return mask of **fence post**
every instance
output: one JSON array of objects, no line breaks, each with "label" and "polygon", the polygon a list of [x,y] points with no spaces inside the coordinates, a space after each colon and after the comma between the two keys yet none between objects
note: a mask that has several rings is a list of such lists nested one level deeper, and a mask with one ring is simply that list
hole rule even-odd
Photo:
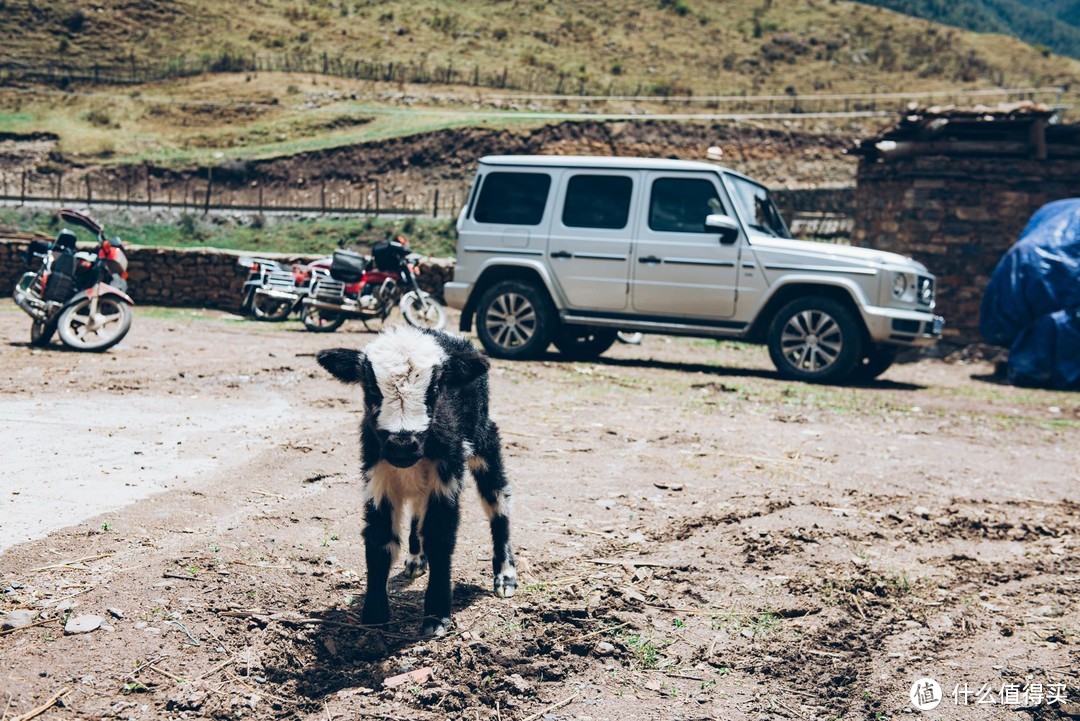
[{"label": "fence post", "polygon": [[92,202],[92,197],[91,180],[89,174],[84,177],[86,188],[86,203],[89,208]]},{"label": "fence post", "polygon": [[263,201],[264,195],[263,187],[260,183],[258,186],[258,212],[261,214],[263,211],[264,205]]},{"label": "fence post", "polygon": [[149,210],[152,205],[151,182],[151,172],[149,163],[145,164],[146,176],[146,183],[147,209]]},{"label": "fence post", "polygon": [[60,171],[57,176],[56,193],[56,202],[62,205],[63,203],[62,182],[63,180],[63,173],[64,172]]},{"label": "fence post", "polygon": [[380,191],[379,182],[377,178],[374,183],[375,214],[378,215],[380,211]]},{"label": "fence post", "polygon": [[204,216],[208,214],[213,183],[212,166],[207,166],[208,178],[205,199],[203,212]]},{"label": "fence post", "polygon": [[432,218],[438,218],[439,196],[439,190],[437,187],[434,191],[433,209],[433,213]]},{"label": "fence post", "polygon": [[22,175],[21,190],[20,201],[20,205],[25,205],[26,195],[27,175],[27,171],[23,169]]},{"label": "fence post", "polygon": [[326,190],[325,179],[321,185],[320,191],[321,203],[321,212],[325,214],[326,210]]}]

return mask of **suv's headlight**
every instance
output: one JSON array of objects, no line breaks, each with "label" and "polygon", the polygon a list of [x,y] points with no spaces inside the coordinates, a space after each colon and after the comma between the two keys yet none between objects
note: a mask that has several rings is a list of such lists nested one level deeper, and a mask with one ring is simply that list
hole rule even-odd
[{"label": "suv's headlight", "polygon": [[906,274],[902,273],[894,273],[892,285],[892,294],[894,298],[899,300],[903,298],[908,288],[908,279]]},{"label": "suv's headlight", "polygon": [[891,295],[894,300],[906,303],[913,303],[916,299],[915,277],[911,274],[903,272],[893,272],[891,286]]}]

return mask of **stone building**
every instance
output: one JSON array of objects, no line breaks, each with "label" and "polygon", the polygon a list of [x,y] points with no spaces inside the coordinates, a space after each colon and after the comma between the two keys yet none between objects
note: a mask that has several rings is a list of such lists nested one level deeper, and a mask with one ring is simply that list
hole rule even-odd
[{"label": "stone building", "polygon": [[910,110],[894,128],[860,143],[852,152],[860,155],[854,203],[853,244],[909,255],[926,264],[938,279],[938,312],[946,317],[946,338],[958,342],[979,342],[978,325],[980,305],[985,287],[1002,254],[1014,243],[1033,212],[1049,201],[1080,196],[1080,125],[1058,125],[1054,109],[1024,103],[994,108],[935,108]]}]

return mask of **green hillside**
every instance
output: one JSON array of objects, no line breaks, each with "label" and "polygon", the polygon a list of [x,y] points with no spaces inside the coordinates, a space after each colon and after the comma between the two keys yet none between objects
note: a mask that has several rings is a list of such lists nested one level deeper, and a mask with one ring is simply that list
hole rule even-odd
[{"label": "green hillside", "polygon": [[[322,68],[349,69],[371,61],[383,67],[423,69],[429,79],[490,85],[505,77],[506,85],[545,93],[704,94],[906,90],[958,86],[1008,86],[1074,82],[1080,75],[1080,63],[1045,57],[1038,50],[1012,39],[961,32],[858,3],[823,0],[587,0],[463,0],[451,3],[440,0],[239,0],[227,4],[203,0],[102,0],[86,7],[67,0],[7,0],[0,15],[0,30],[6,38],[0,76],[19,81],[19,68],[106,67],[133,74],[147,64],[248,72],[258,67],[319,72]],[[883,2],[935,2],[943,8],[955,4],[944,0],[879,0]],[[982,4],[1013,2],[1018,0],[981,0]]]},{"label": "green hillside", "polygon": [[1063,55],[1080,58],[1080,3],[1076,0],[861,0],[866,4],[888,8],[909,15],[977,32],[1012,35],[1026,42]]}]

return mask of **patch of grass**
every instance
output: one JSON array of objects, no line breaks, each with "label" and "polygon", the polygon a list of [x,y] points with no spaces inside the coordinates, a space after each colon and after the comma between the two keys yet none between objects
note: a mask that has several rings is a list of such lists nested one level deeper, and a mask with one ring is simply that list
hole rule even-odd
[{"label": "patch of grass", "polygon": [[664,641],[657,642],[638,633],[621,633],[621,639],[631,651],[637,664],[643,669],[647,670],[657,668],[659,660],[658,656],[661,649],[666,645]]}]

